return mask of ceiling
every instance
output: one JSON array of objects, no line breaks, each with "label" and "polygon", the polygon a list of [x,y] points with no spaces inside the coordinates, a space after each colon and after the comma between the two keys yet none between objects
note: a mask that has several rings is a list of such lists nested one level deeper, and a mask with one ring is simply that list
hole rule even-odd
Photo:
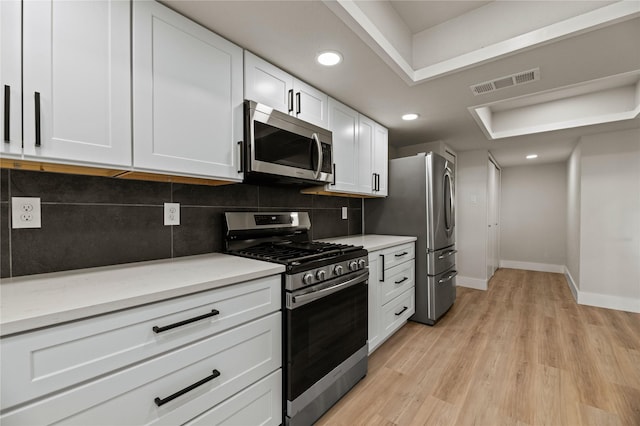
[{"label": "ceiling", "polygon": [[[418,42],[437,43],[441,60],[450,51],[466,57],[486,53],[492,49],[477,44],[489,40],[497,46],[509,46],[526,38],[513,36],[532,31],[532,21],[541,29],[537,34],[550,34],[553,15],[565,19],[616,2],[544,1],[495,2],[477,1],[368,1],[364,2],[332,1],[202,1],[171,0],[162,2],[184,15],[285,70],[389,128],[389,145],[397,147],[442,140],[456,151],[488,149],[503,167],[525,164],[525,154],[538,153],[538,162],[554,162],[567,160],[579,136],[640,127],[640,118],[493,140],[488,139],[469,112],[469,107],[486,104],[629,72],[640,69],[640,13],[539,43],[527,45],[443,72],[430,74],[427,78],[417,78],[412,62],[428,61]],[[540,80],[475,96],[470,89],[471,85],[532,69],[540,67]],[[351,7],[356,4],[366,11],[380,33],[390,37],[392,54],[340,8],[344,5]],[[345,59],[337,67],[325,68],[315,62],[316,53],[323,50],[339,50]],[[399,116],[408,112],[417,112],[421,117],[413,122],[403,122]],[[640,0],[627,2],[640,7]],[[454,28],[466,29],[451,35]],[[503,6],[511,9],[500,13]],[[495,38],[504,33],[503,40]]]}]

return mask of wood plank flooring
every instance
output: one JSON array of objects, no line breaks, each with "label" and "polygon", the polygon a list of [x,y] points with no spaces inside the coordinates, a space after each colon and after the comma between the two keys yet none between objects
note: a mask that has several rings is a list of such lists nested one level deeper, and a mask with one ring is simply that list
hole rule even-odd
[{"label": "wood plank flooring", "polygon": [[456,304],[435,327],[410,322],[384,344],[369,358],[369,374],[318,421],[317,425],[572,425],[619,425],[640,426],[640,314],[576,305],[563,275],[501,268],[492,279],[487,292],[458,287]]}]

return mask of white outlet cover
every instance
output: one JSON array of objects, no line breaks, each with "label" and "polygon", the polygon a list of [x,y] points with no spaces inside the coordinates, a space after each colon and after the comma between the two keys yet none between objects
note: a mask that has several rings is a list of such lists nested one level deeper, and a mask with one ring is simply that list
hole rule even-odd
[{"label": "white outlet cover", "polygon": [[180,225],[180,203],[164,203],[164,225]]},{"label": "white outlet cover", "polygon": [[348,219],[348,216],[347,207],[342,207],[342,218],[343,220]]},{"label": "white outlet cover", "polygon": [[12,204],[11,208],[12,216],[12,229],[27,228],[41,228],[41,212],[40,197],[11,197]]}]

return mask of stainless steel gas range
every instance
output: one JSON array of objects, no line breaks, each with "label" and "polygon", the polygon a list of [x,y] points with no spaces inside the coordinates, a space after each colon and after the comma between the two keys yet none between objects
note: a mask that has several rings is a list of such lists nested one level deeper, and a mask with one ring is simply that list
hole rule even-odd
[{"label": "stainless steel gas range", "polygon": [[283,406],[285,423],[292,425],[310,425],[367,374],[368,268],[367,252],[363,247],[310,241],[309,233],[311,225],[307,212],[230,212],[225,214],[226,224],[226,247],[228,253],[260,260],[285,264],[286,270],[283,280],[284,401]]}]

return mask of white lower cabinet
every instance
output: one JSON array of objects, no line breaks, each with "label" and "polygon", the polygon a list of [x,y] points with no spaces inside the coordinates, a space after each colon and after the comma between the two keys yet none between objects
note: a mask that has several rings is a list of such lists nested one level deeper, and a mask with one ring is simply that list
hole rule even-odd
[{"label": "white lower cabinet", "polygon": [[369,322],[368,333],[369,355],[375,350],[404,324],[415,312],[415,243],[399,245],[376,251],[369,252],[369,268],[370,272],[369,287]]},{"label": "white lower cabinet", "polygon": [[282,373],[280,369],[224,402],[187,423],[186,426],[214,426],[223,425],[236,426],[259,425],[269,426],[281,424],[282,410]]},{"label": "white lower cabinet", "polygon": [[[75,425],[120,425],[181,424],[191,421],[202,424],[234,424],[261,419],[259,424],[281,424],[281,378],[282,349],[280,299],[280,275],[213,290],[39,331],[10,336],[1,340],[3,360],[2,425],[60,424]],[[7,360],[23,358],[26,362],[14,364],[8,377]],[[87,374],[86,365],[93,366],[94,375]],[[76,341],[69,338],[72,331],[79,333]],[[88,335],[84,326],[93,328],[93,335]],[[9,396],[16,389],[20,391],[17,397]]]}]

